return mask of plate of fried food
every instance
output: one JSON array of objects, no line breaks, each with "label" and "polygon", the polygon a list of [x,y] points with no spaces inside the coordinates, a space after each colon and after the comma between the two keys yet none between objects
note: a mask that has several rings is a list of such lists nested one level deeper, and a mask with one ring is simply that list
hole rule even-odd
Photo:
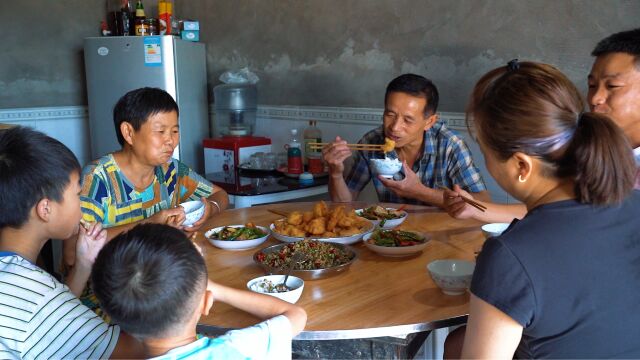
[{"label": "plate of fried food", "polygon": [[385,208],[377,205],[355,210],[356,214],[372,222],[374,225],[384,229],[392,229],[398,226],[405,221],[408,215],[406,211],[393,208]]},{"label": "plate of fried food", "polygon": [[296,211],[290,213],[286,218],[275,221],[270,228],[274,237],[280,241],[289,243],[300,241],[306,238],[310,238],[343,244],[353,244],[359,241],[363,235],[370,232],[374,229],[374,225],[365,219],[356,215],[355,210],[346,210],[344,204],[331,209],[322,201],[315,204],[313,210],[304,212]]},{"label": "plate of fried food", "polygon": [[252,223],[248,223],[244,225],[233,225],[223,226],[211,229],[205,232],[205,236],[211,244],[219,248],[230,250],[244,250],[253,248],[265,242],[271,232],[266,227],[256,226]]},{"label": "plate of fried food", "polygon": [[411,231],[397,230],[378,229],[368,234],[363,237],[363,241],[366,247],[382,256],[397,257],[402,257],[417,254],[425,248],[431,237],[426,234]]},{"label": "plate of fried food", "polygon": [[328,277],[344,271],[356,260],[356,254],[349,246],[337,243],[306,239],[298,242],[273,245],[262,249],[256,252],[253,257],[254,262],[264,269],[265,272],[273,274],[281,274],[286,272],[294,260],[294,255],[300,252],[304,254],[301,261],[295,263],[291,274],[305,280],[313,280]]}]

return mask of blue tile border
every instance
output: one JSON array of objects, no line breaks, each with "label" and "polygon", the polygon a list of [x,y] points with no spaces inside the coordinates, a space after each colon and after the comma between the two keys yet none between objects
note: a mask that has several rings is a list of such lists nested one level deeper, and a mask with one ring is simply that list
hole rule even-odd
[{"label": "blue tile border", "polygon": [[[320,122],[361,125],[367,125],[378,126],[384,109],[378,108],[329,107],[295,106],[280,106],[264,105],[258,107],[257,114],[258,118],[297,121],[316,120]],[[77,118],[88,119],[88,111],[86,106],[65,106],[63,107],[19,108],[0,109],[0,122],[18,123],[24,121],[33,121]],[[440,117],[450,128],[466,130],[464,113],[440,112]],[[213,106],[209,106],[209,113],[213,114]]]}]

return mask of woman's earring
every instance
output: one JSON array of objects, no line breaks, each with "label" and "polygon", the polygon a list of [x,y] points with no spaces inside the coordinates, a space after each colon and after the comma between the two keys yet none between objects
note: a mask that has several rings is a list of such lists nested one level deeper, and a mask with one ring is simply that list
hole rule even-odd
[{"label": "woman's earring", "polygon": [[522,183],[526,182],[526,179],[522,177],[521,173],[518,178],[518,180],[521,184]]}]

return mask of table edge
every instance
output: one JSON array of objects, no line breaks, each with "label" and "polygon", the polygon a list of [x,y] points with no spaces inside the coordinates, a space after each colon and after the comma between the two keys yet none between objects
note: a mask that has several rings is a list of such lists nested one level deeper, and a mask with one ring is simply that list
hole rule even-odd
[{"label": "table edge", "polygon": [[[408,334],[438,329],[463,324],[467,321],[468,315],[461,315],[455,317],[424,323],[411,324],[372,328],[359,329],[339,330],[318,331],[310,330],[304,330],[292,340],[339,340],[369,338],[389,336],[405,336]],[[198,324],[197,328],[197,332],[218,336],[235,329],[219,327],[213,325],[203,324]]]}]

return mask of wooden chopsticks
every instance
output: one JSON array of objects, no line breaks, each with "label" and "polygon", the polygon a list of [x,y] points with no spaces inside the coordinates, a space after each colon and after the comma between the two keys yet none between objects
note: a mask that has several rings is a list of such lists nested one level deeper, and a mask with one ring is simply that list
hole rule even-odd
[{"label": "wooden chopsticks", "polygon": [[281,211],[273,209],[266,209],[270,212],[281,216],[288,217],[289,215],[288,213]]},{"label": "wooden chopsticks", "polygon": [[[171,201],[170,208],[174,208],[178,206],[180,202],[179,200],[180,194],[180,181],[181,179],[178,174],[179,170],[177,166],[176,168],[176,174],[175,172],[176,179],[176,183],[174,187],[173,197],[172,197]],[[176,216],[169,216],[166,220],[166,224],[168,224],[173,221],[174,221],[175,217]]]},{"label": "wooden chopsticks", "polygon": [[91,225],[91,223],[81,218],[80,220],[80,224],[84,229],[88,231]]},{"label": "wooden chopsticks", "polygon": [[180,189],[180,185],[181,179],[178,175],[178,169],[176,166],[176,183],[174,187],[174,193],[171,202],[171,208],[177,207],[179,205]]},{"label": "wooden chopsticks", "polygon": [[[463,201],[479,210],[483,212],[488,208],[482,204],[464,196],[460,195],[459,196]],[[454,191],[445,186],[440,186],[441,189],[450,191]]]},{"label": "wooden chopsticks", "polygon": [[[356,150],[379,151],[383,151],[384,144],[345,144],[351,149]],[[318,149],[324,147],[324,146],[330,144],[328,143],[309,143],[308,146],[313,149]]]}]

